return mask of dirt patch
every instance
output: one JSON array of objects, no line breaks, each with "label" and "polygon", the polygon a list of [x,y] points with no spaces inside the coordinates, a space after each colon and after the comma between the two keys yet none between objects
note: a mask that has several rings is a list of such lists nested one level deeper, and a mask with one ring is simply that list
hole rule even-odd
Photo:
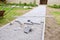
[{"label": "dirt patch", "polygon": [[25,13],[31,10],[17,10],[16,13]]},{"label": "dirt patch", "polygon": [[[45,36],[45,40],[60,40],[60,25],[57,24],[55,18],[53,17],[46,17],[46,23]],[[48,8],[47,6],[47,14],[45,15],[51,15],[51,12],[56,11],[60,11],[60,9]]]}]

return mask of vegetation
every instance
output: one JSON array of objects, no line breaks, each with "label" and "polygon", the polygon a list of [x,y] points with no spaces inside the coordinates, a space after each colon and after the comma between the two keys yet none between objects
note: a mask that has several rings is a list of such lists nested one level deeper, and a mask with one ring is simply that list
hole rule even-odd
[{"label": "vegetation", "polygon": [[[3,18],[0,18],[0,26],[4,25],[8,23],[8,19],[9,21],[9,22],[15,19],[17,17],[15,16],[20,16],[24,14],[31,9],[25,8],[26,9],[22,8],[16,7],[15,8],[4,6],[0,6],[0,10],[5,10],[5,12],[6,16],[5,14]],[[4,8],[3,9],[3,7],[4,7]],[[6,21],[6,19],[7,19],[7,20]]]},{"label": "vegetation", "polygon": [[54,4],[53,5],[49,5],[49,7],[54,8],[60,8],[60,5]]},{"label": "vegetation", "polygon": [[[4,13],[4,17],[3,18],[0,18],[0,27],[1,25],[4,25],[8,23],[8,20],[9,20],[9,22],[15,19],[15,16],[20,16],[23,15],[25,12],[29,11],[31,9],[31,7],[34,7],[37,6],[36,1],[34,1],[34,3],[32,3],[30,2],[28,5],[27,3],[22,3],[21,2],[19,4],[16,4],[16,3],[4,3],[2,2],[2,3],[0,3],[0,10],[4,10],[6,12]],[[24,8],[24,6],[27,6],[28,8]],[[15,6],[14,8],[13,6]],[[18,8],[17,6],[19,6]],[[4,1],[4,0],[3,0]],[[5,1],[6,1],[6,0]],[[6,20],[7,19],[7,20]]]},{"label": "vegetation", "polygon": [[58,24],[60,25],[60,12],[55,11],[51,13],[55,18]]},{"label": "vegetation", "polygon": [[22,6],[29,6],[33,7],[37,6],[36,2],[34,0],[34,3],[30,2],[29,4],[25,3],[21,3],[21,1],[19,4],[15,3],[5,3],[7,4],[3,3],[0,3],[0,6],[8,5],[13,6],[11,5]]},{"label": "vegetation", "polygon": [[[60,25],[60,11],[53,11],[51,14],[54,16],[58,24]],[[55,4],[53,5],[49,5],[49,7],[54,8],[56,8],[54,10],[58,9],[56,10],[60,9],[60,5]]]}]

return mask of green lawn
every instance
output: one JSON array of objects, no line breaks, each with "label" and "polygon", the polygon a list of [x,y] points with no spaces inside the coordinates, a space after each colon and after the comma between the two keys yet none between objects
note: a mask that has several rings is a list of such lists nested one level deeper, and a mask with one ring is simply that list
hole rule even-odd
[{"label": "green lawn", "polygon": [[30,10],[32,9],[29,9],[25,8],[27,9],[21,8],[13,8],[13,9],[10,7],[6,7],[8,6],[4,7],[0,6],[0,10],[5,10],[5,14],[7,14],[3,16],[5,17],[1,19],[0,17],[0,27],[8,23],[9,22],[5,19],[9,19],[7,20],[11,21],[15,19],[14,17],[16,16],[20,16],[24,14]]},{"label": "green lawn", "polygon": [[56,12],[52,12],[52,14],[55,18],[58,24],[60,25],[60,12],[54,11]]}]

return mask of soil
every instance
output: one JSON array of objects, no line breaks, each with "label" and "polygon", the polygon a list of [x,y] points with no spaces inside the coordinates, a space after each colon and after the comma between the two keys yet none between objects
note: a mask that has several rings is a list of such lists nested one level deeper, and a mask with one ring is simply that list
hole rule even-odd
[{"label": "soil", "polygon": [[[45,34],[45,40],[60,40],[60,25],[57,24],[55,18],[53,17],[46,17],[46,21]],[[54,16],[51,14],[51,12],[56,11],[60,11],[60,9],[56,9],[47,7],[47,14],[46,15]]]}]

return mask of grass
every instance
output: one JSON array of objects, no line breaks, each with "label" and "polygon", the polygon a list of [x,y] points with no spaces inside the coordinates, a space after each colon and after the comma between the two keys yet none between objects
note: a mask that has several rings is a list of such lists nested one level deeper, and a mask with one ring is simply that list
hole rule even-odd
[{"label": "grass", "polygon": [[55,18],[58,24],[60,25],[60,12],[54,11],[56,12],[52,12],[52,14]]},{"label": "grass", "polygon": [[[3,8],[4,7],[0,6],[0,10],[5,10],[5,14],[7,14],[3,16],[5,17],[1,19],[0,17],[0,26],[2,26],[8,23],[9,22],[5,19],[9,19],[7,20],[11,21],[15,19],[14,16],[20,16],[24,14],[30,10],[31,9],[25,8],[27,9],[21,8],[14,8],[12,9],[11,7],[7,7]],[[10,9],[11,9],[11,10],[10,11]]]}]

